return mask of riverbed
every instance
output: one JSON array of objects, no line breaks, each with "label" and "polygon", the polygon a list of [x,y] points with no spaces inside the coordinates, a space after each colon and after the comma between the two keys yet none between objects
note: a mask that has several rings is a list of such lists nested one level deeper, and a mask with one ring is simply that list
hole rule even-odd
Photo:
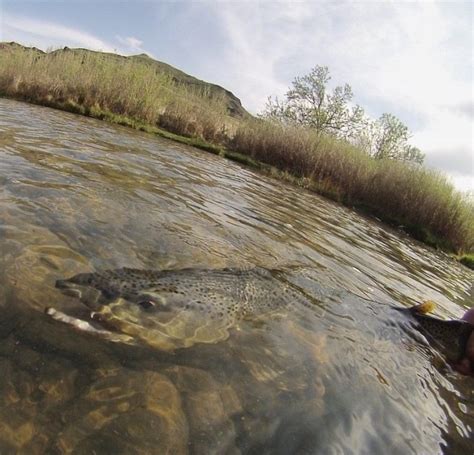
[{"label": "riverbed", "polygon": [[[456,318],[473,305],[473,273],[443,253],[434,250],[381,223],[307,191],[263,175],[214,155],[144,133],[51,109],[0,99],[0,308],[3,313],[0,324],[0,453],[198,453],[284,454],[295,453],[471,453],[474,433],[473,381],[450,370],[422,336],[409,328],[392,306],[406,307],[428,300],[436,301],[438,317]],[[309,304],[290,302],[280,310],[245,318],[234,325],[224,339],[167,352],[143,344],[131,345],[103,339],[49,318],[44,309],[52,307],[67,314],[87,313],[80,302],[59,292],[54,282],[79,273],[123,267],[155,270],[193,268],[208,269],[233,268],[278,270],[278,277],[305,296]]]}]

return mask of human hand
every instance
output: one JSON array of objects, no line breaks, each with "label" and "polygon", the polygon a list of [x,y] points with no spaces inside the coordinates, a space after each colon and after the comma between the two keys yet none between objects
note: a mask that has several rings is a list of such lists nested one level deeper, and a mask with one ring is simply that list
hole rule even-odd
[{"label": "human hand", "polygon": [[[460,361],[453,365],[454,369],[460,373],[465,375],[469,375],[474,376],[474,330],[470,336],[466,345],[464,356]],[[474,308],[470,308],[464,315],[462,319],[474,325]]]}]

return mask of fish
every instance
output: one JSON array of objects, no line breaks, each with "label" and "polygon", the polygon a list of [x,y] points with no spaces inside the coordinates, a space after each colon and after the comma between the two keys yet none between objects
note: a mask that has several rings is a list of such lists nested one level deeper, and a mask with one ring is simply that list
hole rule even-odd
[{"label": "fish", "polygon": [[151,309],[166,311],[176,307],[195,308],[213,315],[224,313],[229,316],[239,317],[283,306],[287,301],[286,295],[291,289],[275,279],[276,271],[261,268],[243,269],[232,268],[212,269],[146,270],[127,268],[92,273],[78,274],[69,279],[56,281],[56,287],[64,290],[68,294],[79,297],[85,304],[93,309],[116,298],[121,297],[134,303],[146,310]]},{"label": "fish", "polygon": [[230,268],[216,269],[191,268],[174,270],[146,270],[127,268],[78,274],[70,278],[56,281],[56,287],[65,294],[77,298],[91,310],[91,322],[74,324],[72,317],[48,307],[47,312],[53,318],[101,335],[108,331],[122,333],[127,340],[136,339],[165,350],[190,346],[196,342],[213,343],[227,338],[229,329],[241,320],[285,308],[291,302],[299,301],[304,305],[309,305],[305,297],[282,278],[280,271],[256,267],[249,269]]},{"label": "fish", "polygon": [[[255,267],[248,269],[231,268],[215,269],[188,268],[173,270],[148,270],[125,268],[78,274],[70,278],[57,280],[55,286],[66,295],[79,299],[90,311],[90,321],[80,320],[52,308],[47,308],[46,313],[55,319],[114,341],[120,341],[130,344],[141,342],[165,350],[191,346],[196,343],[214,343],[226,339],[229,335],[229,329],[235,326],[239,321],[287,308],[289,304],[313,308],[310,297],[285,280],[282,271]],[[448,358],[455,362],[463,357],[469,337],[474,329],[474,325],[462,320],[444,320],[429,315],[435,305],[431,301],[408,308],[394,308],[406,315],[417,330],[424,334],[431,344],[446,353]]]},{"label": "fish", "polygon": [[434,301],[426,301],[422,303],[408,308],[393,307],[397,310],[402,312],[410,318],[415,328],[424,335],[433,346],[441,351],[447,358],[450,362],[457,363],[464,357],[466,350],[467,343],[474,330],[474,325],[466,321],[459,319],[446,320],[429,315],[428,313],[432,312],[435,307]]}]

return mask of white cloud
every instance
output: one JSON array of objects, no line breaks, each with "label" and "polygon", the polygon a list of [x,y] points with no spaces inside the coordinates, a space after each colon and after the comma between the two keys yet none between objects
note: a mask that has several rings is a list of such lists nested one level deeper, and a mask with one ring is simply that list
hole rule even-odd
[{"label": "white cloud", "polygon": [[460,191],[470,194],[472,200],[474,203],[474,178],[471,174],[470,176],[461,175],[454,173],[449,173],[448,175],[449,179],[454,186]]},{"label": "white cloud", "polygon": [[[216,14],[225,26],[229,39],[226,65],[235,70],[227,76],[232,88],[241,98],[245,106],[254,112],[262,109],[268,94],[283,95],[295,76],[307,73],[316,64],[329,66],[335,85],[347,82],[354,88],[355,101],[363,105],[370,114],[377,117],[384,112],[394,113],[414,132],[412,143],[426,153],[428,165],[436,163],[451,176],[460,189],[474,189],[474,171],[471,166],[473,149],[472,139],[473,127],[472,116],[467,115],[472,104],[472,54],[471,27],[472,11],[464,5],[446,5],[434,3],[312,3],[265,3],[251,8],[233,3],[217,5]],[[454,171],[448,164],[451,156],[461,157],[465,166]]]},{"label": "white cloud", "polygon": [[143,43],[144,42],[134,37],[130,37],[122,38],[119,36],[118,37],[119,41],[121,41],[128,45],[129,47],[136,48],[140,48]]},{"label": "white cloud", "polygon": [[16,41],[25,44],[33,44],[44,49],[51,47],[61,47],[65,46],[80,47],[108,52],[113,52],[117,49],[108,43],[88,33],[58,24],[44,21],[15,16],[8,14],[4,14],[2,20],[2,35],[0,39],[4,41]]},{"label": "white cloud", "polygon": [[125,47],[125,54],[132,53],[143,53],[147,54],[153,58],[153,54],[142,47],[143,41],[135,37],[129,36],[131,37],[121,37],[120,35],[116,35],[116,39]]},{"label": "white cloud", "polygon": [[291,49],[295,47],[294,36],[288,36],[277,28],[272,30],[268,22],[280,22],[283,18],[289,21],[300,19],[299,8],[295,8],[290,14],[270,3],[253,5],[233,3],[219,3],[216,7],[216,15],[228,35],[227,66],[236,69],[227,77],[233,91],[242,99],[245,107],[255,114],[262,109],[269,95],[277,93],[284,93],[288,85],[286,81],[276,78],[274,67],[280,59],[291,54]]},{"label": "white cloud", "polygon": [[35,46],[45,50],[49,48],[60,48],[65,46],[74,47],[83,47],[89,49],[106,52],[115,52],[124,55],[140,53],[145,53],[152,56],[151,52],[147,51],[142,47],[143,41],[133,36],[123,37],[116,35],[116,40],[120,43],[118,46],[103,40],[89,33],[59,24],[55,23],[7,14],[3,14],[1,20],[0,41],[15,41],[21,44]]},{"label": "white cloud", "polygon": [[444,158],[446,163],[445,168],[450,169],[448,166],[451,156],[464,156],[464,164],[463,168],[458,168],[458,172],[468,174],[474,174],[473,163],[473,146],[472,142],[473,126],[472,120],[463,113],[459,114],[448,108],[437,107],[434,111],[429,113],[429,118],[424,126],[414,133],[412,141],[424,150],[430,151],[427,161],[436,161]]}]

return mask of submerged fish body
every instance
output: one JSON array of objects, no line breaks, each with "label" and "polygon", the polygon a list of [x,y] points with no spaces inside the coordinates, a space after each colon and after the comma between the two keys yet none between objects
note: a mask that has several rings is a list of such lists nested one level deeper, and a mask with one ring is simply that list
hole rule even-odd
[{"label": "submerged fish body", "polygon": [[81,300],[93,309],[98,306],[120,297],[136,304],[146,310],[157,309],[163,311],[179,308],[196,309],[213,314],[231,317],[241,317],[246,315],[280,307],[286,303],[285,294],[289,290],[288,286],[278,286],[279,281],[275,280],[272,271],[259,268],[246,270],[229,268],[212,270],[200,269],[186,269],[158,271],[124,268],[116,270],[107,270],[102,272],[78,274],[69,279],[56,281],[56,287],[79,292]]},{"label": "submerged fish body", "polygon": [[[65,280],[58,280],[55,285],[66,294],[80,299],[91,311],[92,321],[77,320],[54,309],[46,310],[52,317],[84,330],[103,335],[112,340],[134,344],[140,342],[165,350],[191,346],[196,343],[214,343],[228,338],[230,328],[245,318],[256,318],[262,314],[283,309],[290,304],[298,303],[304,306],[308,305],[308,298],[284,280],[280,271],[257,268],[244,270],[235,268],[214,269],[144,270],[126,268],[79,274]],[[474,329],[474,325],[462,320],[444,320],[428,315],[433,306],[425,303],[411,308],[395,308],[408,315],[416,328],[425,335],[434,346],[440,348],[451,361],[458,361],[464,353],[468,338]]]},{"label": "submerged fish body", "polygon": [[[78,274],[69,279],[56,281],[56,287],[62,289],[64,293],[78,298],[93,311],[93,315],[98,324],[113,332],[118,332],[165,350],[190,346],[196,342],[213,343],[228,337],[228,329],[242,319],[280,309],[296,299],[304,300],[289,284],[277,278],[278,272],[260,268],[246,270],[229,268],[223,269],[188,269],[157,271],[124,268],[93,273]],[[66,322],[66,317],[60,317],[60,313],[50,309],[49,314]]]},{"label": "submerged fish body", "polygon": [[474,326],[468,322],[463,320],[444,320],[425,313],[431,310],[431,304],[427,310],[425,304],[421,304],[410,308],[398,309],[410,315],[415,324],[415,326],[434,346],[439,348],[451,362],[457,362],[463,357],[469,337],[474,330]]}]

